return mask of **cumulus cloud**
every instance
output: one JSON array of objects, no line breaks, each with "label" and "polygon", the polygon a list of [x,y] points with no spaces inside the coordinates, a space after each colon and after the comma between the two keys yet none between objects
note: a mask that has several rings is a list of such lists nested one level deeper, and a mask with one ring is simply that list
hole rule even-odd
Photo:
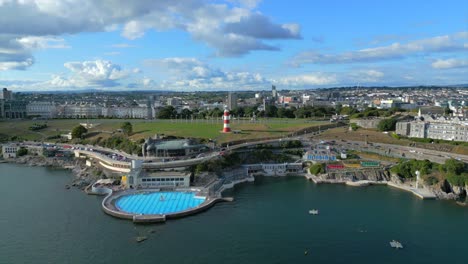
[{"label": "cumulus cloud", "polygon": [[454,52],[468,50],[468,43],[466,43],[466,39],[468,39],[468,32],[459,32],[454,34],[413,41],[404,44],[398,43],[394,43],[390,45],[353,51],[337,54],[324,54],[317,52],[310,51],[301,53],[294,57],[291,62],[292,65],[297,66],[310,63],[317,64],[334,64],[353,63],[372,62],[403,58],[419,54],[426,54],[448,52]]},{"label": "cumulus cloud", "polygon": [[154,67],[160,73],[166,72],[172,77],[158,84],[158,89],[192,90],[228,90],[251,89],[256,89],[268,86],[269,81],[259,74],[242,71],[243,72],[237,72],[225,71],[194,58],[170,58],[147,60],[146,65]]},{"label": "cumulus cloud", "polygon": [[129,73],[128,71],[122,70],[120,66],[109,61],[101,60],[94,61],[72,62],[65,63],[64,66],[71,71],[73,75],[72,79],[80,81],[79,83],[84,83],[91,86],[113,87],[119,85],[118,81],[127,77],[128,77]]},{"label": "cumulus cloud", "polygon": [[145,62],[146,65],[154,67],[160,71],[168,71],[174,78],[178,78],[182,77],[188,79],[201,78],[205,78],[222,77],[226,74],[220,70],[209,65],[194,58],[184,58],[174,57],[170,58],[147,60]]},{"label": "cumulus cloud", "polygon": [[[255,50],[278,50],[278,48],[264,41],[270,39],[296,39],[300,37],[299,26],[295,24],[285,24],[275,23],[265,16],[252,10],[260,1],[250,0],[223,1],[183,0],[176,1],[170,0],[141,0],[137,1],[117,0],[98,1],[90,0],[49,1],[43,0],[8,0],[0,2],[0,57],[1,69],[22,69],[33,64],[34,60],[31,54],[31,49],[44,48],[64,48],[68,47],[59,36],[66,34],[74,34],[82,32],[98,32],[122,29],[121,35],[129,39],[135,39],[144,36],[146,31],[152,29],[159,31],[178,29],[187,32],[195,40],[206,44],[214,49],[217,56],[240,56]],[[22,56],[6,56],[2,50],[11,48],[11,45],[20,45],[16,52]],[[130,48],[129,44],[115,44],[113,48]],[[260,24],[252,26],[255,22]]]},{"label": "cumulus cloud", "polygon": [[430,65],[434,68],[437,69],[446,69],[457,68],[468,67],[468,59],[448,59],[444,60],[440,59],[435,61]]},{"label": "cumulus cloud", "polygon": [[137,19],[132,20],[125,24],[122,35],[130,39],[141,38],[148,29],[165,30],[175,28],[188,32],[194,40],[205,43],[215,49],[215,54],[219,56],[240,56],[255,50],[267,50],[274,51],[280,48],[269,44],[263,40],[274,39],[296,39],[300,38],[300,27],[296,24],[280,24],[274,23],[268,18],[262,14],[252,12],[249,8],[235,7],[230,7],[225,4],[209,4],[193,1],[188,5],[176,3],[171,7],[170,12],[165,12],[160,10],[154,11],[149,14]]}]

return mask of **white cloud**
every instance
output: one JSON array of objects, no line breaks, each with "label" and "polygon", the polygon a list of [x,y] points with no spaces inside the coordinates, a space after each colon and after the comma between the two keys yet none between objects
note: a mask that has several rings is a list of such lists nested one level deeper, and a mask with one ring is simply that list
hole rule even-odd
[{"label": "white cloud", "polygon": [[40,37],[32,36],[17,38],[15,36],[0,34],[0,71],[13,70],[24,70],[34,64],[34,58],[32,55],[32,51],[40,49],[49,49],[53,48],[58,49],[65,48],[69,48],[69,47],[62,38],[50,37]]},{"label": "white cloud", "polygon": [[383,72],[376,70],[371,69],[369,70],[359,70],[347,73],[347,83],[375,83],[381,81],[382,79],[385,75]]},{"label": "white cloud", "polygon": [[66,44],[65,40],[63,38],[46,36],[42,37],[43,36],[30,36],[26,37],[22,37],[18,39],[18,41],[24,48],[32,50],[35,49],[58,49],[71,48],[70,46]]},{"label": "white cloud", "polygon": [[284,77],[276,81],[273,81],[275,84],[290,87],[302,87],[300,88],[311,86],[319,86],[330,85],[338,83],[338,78],[336,74],[325,73],[321,73],[313,72],[315,73],[304,74],[292,76]]},{"label": "white cloud", "polygon": [[430,65],[434,68],[437,69],[446,69],[457,68],[468,67],[468,59],[448,59],[444,60],[440,59],[435,61]]},{"label": "white cloud", "polygon": [[158,89],[193,90],[234,90],[257,89],[263,87],[267,87],[270,82],[261,75],[257,73],[244,72],[235,72],[227,71],[214,67],[194,58],[176,58],[168,58],[151,60],[147,60],[145,64],[153,67],[160,73],[165,76],[171,76],[170,78],[163,81],[158,84]]},{"label": "white cloud", "polygon": [[[240,56],[255,50],[278,50],[279,48],[265,42],[265,39],[294,39],[300,37],[299,26],[295,24],[283,24],[275,23],[265,16],[251,9],[259,4],[259,0],[214,1],[192,0],[141,0],[137,1],[117,0],[96,1],[92,0],[72,0],[62,1],[40,0],[10,0],[0,2],[0,49],[11,49],[13,45],[21,56],[7,56],[0,51],[0,61],[3,65],[2,69],[23,69],[35,62],[30,51],[41,48],[64,48],[68,47],[60,36],[66,34],[75,34],[83,32],[97,32],[122,30],[121,35],[129,39],[141,38],[147,30],[153,29],[158,31],[171,30],[182,30],[191,35],[194,40],[204,43],[213,48],[218,56]],[[116,44],[113,48],[128,48],[132,45],[122,44]],[[253,23],[262,23],[257,26]],[[225,28],[231,29],[225,32]]]},{"label": "white cloud", "polygon": [[33,59],[31,58],[29,58],[23,61],[12,61],[0,62],[0,71],[4,71],[13,69],[17,69],[22,70],[32,65],[33,63]]},{"label": "white cloud", "polygon": [[120,81],[128,77],[131,72],[121,69],[120,65],[113,64],[112,62],[103,60],[98,60],[94,61],[72,62],[65,63],[64,66],[71,71],[71,76],[64,76],[54,75],[51,80],[39,84],[37,85],[48,86],[58,88],[89,87],[99,88],[120,86],[121,85]]},{"label": "white cloud", "polygon": [[404,44],[398,43],[394,43],[390,45],[353,51],[337,54],[324,54],[317,52],[310,51],[301,53],[294,57],[290,63],[292,66],[299,66],[303,64],[313,63],[316,64],[334,64],[353,63],[372,62],[395,59],[400,59],[419,54],[426,54],[446,52],[454,52],[466,50],[468,49],[468,43],[464,43],[468,37],[468,32],[459,32],[454,34],[413,41]]}]

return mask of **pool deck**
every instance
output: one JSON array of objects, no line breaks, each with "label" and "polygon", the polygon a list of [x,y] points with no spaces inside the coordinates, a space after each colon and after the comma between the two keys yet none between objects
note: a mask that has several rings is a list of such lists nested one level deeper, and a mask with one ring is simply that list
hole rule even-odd
[{"label": "pool deck", "polygon": [[[232,198],[226,197],[227,198],[219,197],[206,197],[205,201],[199,205],[199,206],[180,211],[166,214],[143,214],[129,213],[121,210],[114,204],[118,199],[123,196],[137,194],[142,193],[155,192],[159,192],[159,189],[142,189],[140,190],[127,190],[123,191],[115,192],[110,191],[107,195],[102,202],[102,207],[105,213],[106,213],[117,218],[131,220],[135,223],[159,223],[164,222],[168,219],[174,219],[183,217],[195,214],[206,210],[218,202],[232,201]],[[188,189],[195,192],[200,190],[194,189]],[[185,191],[183,190],[173,190],[176,191]]]}]

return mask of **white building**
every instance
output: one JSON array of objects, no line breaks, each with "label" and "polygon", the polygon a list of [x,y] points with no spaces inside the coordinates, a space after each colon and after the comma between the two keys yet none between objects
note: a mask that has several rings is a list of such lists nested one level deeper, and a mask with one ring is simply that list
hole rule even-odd
[{"label": "white building", "polygon": [[190,187],[190,173],[186,172],[168,171],[158,172],[143,172],[137,177],[135,182],[136,186],[140,186],[146,188],[150,188],[173,187]]},{"label": "white building", "polygon": [[396,125],[396,133],[402,135],[410,137],[419,138],[442,139],[440,140],[459,141],[468,142],[468,120],[457,117],[450,119],[443,117],[436,118],[432,116],[426,115],[428,116],[423,116],[423,120],[419,120],[408,122],[398,122]]},{"label": "white building", "polygon": [[54,103],[50,102],[30,102],[26,107],[27,115],[30,116],[38,116],[44,118],[55,118],[57,115],[57,107]]},{"label": "white building", "polygon": [[2,153],[3,157],[7,159],[8,158],[16,158],[17,152],[19,148],[16,144],[4,144],[6,145],[2,145]]}]

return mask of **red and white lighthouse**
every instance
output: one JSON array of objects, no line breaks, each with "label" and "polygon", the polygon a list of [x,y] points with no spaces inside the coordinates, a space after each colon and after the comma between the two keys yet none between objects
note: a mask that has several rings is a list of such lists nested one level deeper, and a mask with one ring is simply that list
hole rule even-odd
[{"label": "red and white lighthouse", "polygon": [[230,114],[228,109],[226,108],[224,111],[223,120],[224,124],[222,132],[225,133],[229,133],[231,132],[230,123]]}]

